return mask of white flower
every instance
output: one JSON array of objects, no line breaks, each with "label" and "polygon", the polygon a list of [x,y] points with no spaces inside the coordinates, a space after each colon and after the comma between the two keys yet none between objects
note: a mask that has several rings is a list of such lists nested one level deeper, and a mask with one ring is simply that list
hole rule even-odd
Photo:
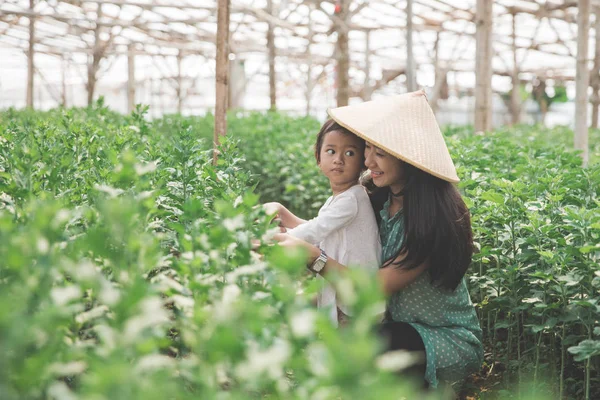
[{"label": "white flower", "polygon": [[102,287],[99,294],[99,299],[104,303],[111,306],[115,304],[119,301],[121,294],[119,290],[115,288],[113,284],[107,280],[103,279],[102,282]]},{"label": "white flower", "polygon": [[82,293],[79,287],[74,285],[71,285],[66,287],[58,287],[52,288],[50,292],[50,296],[55,304],[59,306],[63,306],[73,300],[81,297]]},{"label": "white flower", "polygon": [[94,327],[94,329],[98,335],[102,343],[96,347],[97,353],[102,356],[108,356],[116,347],[117,335],[114,329],[106,325],[99,324]]},{"label": "white flower", "polygon": [[214,315],[217,320],[222,321],[226,321],[232,318],[234,311],[234,304],[237,299],[241,293],[241,289],[235,284],[230,284],[224,287],[221,301],[214,305]]},{"label": "white flower", "polygon": [[147,173],[152,172],[156,170],[158,164],[157,161],[152,161],[144,164],[140,163],[136,163],[134,167],[137,175],[141,176]]},{"label": "white flower", "polygon": [[306,350],[306,356],[309,361],[309,366],[312,373],[317,376],[325,377],[329,375],[329,371],[328,362],[329,356],[327,347],[322,343],[317,342],[309,345]]},{"label": "white flower", "polygon": [[47,391],[47,395],[50,400],[77,400],[78,398],[69,388],[64,382],[57,381],[52,383],[49,387]]},{"label": "white flower", "polygon": [[246,360],[238,365],[236,369],[236,373],[240,378],[248,380],[257,378],[264,374],[271,379],[276,379],[283,376],[283,367],[291,355],[291,346],[287,341],[277,338],[274,342],[272,346],[264,350],[259,349],[256,342],[249,343]]},{"label": "white flower", "polygon": [[89,321],[100,317],[104,315],[109,310],[107,306],[106,305],[102,305],[91,309],[91,310],[78,314],[75,318],[76,322],[80,324],[82,324]]},{"label": "white flower", "polygon": [[348,306],[351,306],[355,304],[357,300],[357,296],[353,284],[351,280],[347,278],[340,278],[338,282],[335,284],[336,292],[339,296],[342,303]]},{"label": "white flower", "polygon": [[114,198],[119,196],[120,195],[124,192],[122,189],[114,188],[107,185],[96,184],[94,187],[97,190],[105,193],[109,195],[110,198]]},{"label": "white flower", "polygon": [[245,226],[244,221],[244,217],[241,213],[233,218],[228,218],[224,220],[223,221],[223,226],[228,230],[232,232],[244,227]]},{"label": "white flower", "polygon": [[158,369],[170,368],[175,367],[175,360],[172,358],[164,355],[156,354],[151,354],[143,357],[139,360],[135,367],[135,371],[139,373],[141,372],[157,370]]},{"label": "white flower", "polygon": [[293,315],[290,322],[292,333],[297,337],[301,338],[306,337],[312,335],[315,331],[315,324],[317,317],[316,313],[311,310],[303,310]]},{"label": "white flower", "polygon": [[52,374],[56,376],[68,376],[77,375],[83,373],[87,367],[87,364],[83,361],[74,361],[67,363],[54,363],[49,366],[48,371]]},{"label": "white flower", "polygon": [[43,254],[47,254],[49,250],[49,243],[47,239],[43,237],[39,237],[37,243],[37,249],[39,253]]},{"label": "white flower", "polygon": [[81,280],[94,280],[98,276],[98,272],[95,265],[91,261],[87,260],[82,260],[79,264],[72,266],[72,272],[76,279]]},{"label": "white flower", "polygon": [[267,265],[263,262],[255,264],[242,266],[241,266],[230,272],[226,274],[225,278],[227,282],[233,282],[239,277],[245,275],[253,275],[258,273],[266,269]]},{"label": "white flower", "polygon": [[126,341],[133,342],[141,332],[147,328],[158,326],[168,322],[169,320],[167,312],[162,306],[162,301],[157,297],[153,297],[144,299],[140,305],[141,313],[129,319],[125,324],[124,335]]},{"label": "white flower", "polygon": [[423,359],[423,356],[421,352],[411,352],[403,350],[396,350],[387,352],[380,356],[376,360],[376,365],[379,369],[393,372],[402,370],[406,368],[415,364]]}]

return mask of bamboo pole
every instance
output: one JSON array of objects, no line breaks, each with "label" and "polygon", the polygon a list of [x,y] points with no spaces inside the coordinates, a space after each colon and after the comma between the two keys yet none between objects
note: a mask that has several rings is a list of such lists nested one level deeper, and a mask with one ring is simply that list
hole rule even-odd
[{"label": "bamboo pole", "polygon": [[413,0],[406,0],[406,48],[407,56],[406,77],[407,91],[410,92],[416,91],[416,75],[414,58],[413,49]]},{"label": "bamboo pole", "polygon": [[127,93],[127,97],[128,103],[127,109],[130,114],[135,108],[136,85],[135,78],[135,50],[133,44],[129,44],[127,57],[128,63],[128,70]]},{"label": "bamboo pole", "polygon": [[98,4],[98,8],[96,20],[96,26],[94,32],[94,42],[92,54],[89,56],[88,69],[87,92],[87,102],[88,106],[92,106],[97,78],[97,74],[103,51],[100,45],[100,32],[101,26],[98,22],[102,19],[103,13],[102,4]]},{"label": "bamboo pole", "polygon": [[312,53],[311,48],[313,41],[313,35],[312,16],[313,8],[312,4],[309,5],[308,20],[308,36],[309,40],[306,51],[307,53],[307,75],[306,98],[306,106],[305,115],[310,116],[312,91],[314,86],[312,76]]},{"label": "bamboo pole", "polygon": [[230,0],[218,0],[217,20],[216,61],[216,95],[215,114],[213,164],[217,163],[217,152],[219,144],[219,136],[226,136],[227,124],[226,117],[228,90],[228,85],[229,61],[228,57],[229,49],[229,42]]},{"label": "bamboo pole", "polygon": [[434,44],[434,88],[431,100],[430,101],[430,105],[434,113],[437,113],[438,107],[439,94],[438,94],[441,89],[442,84],[441,79],[445,78],[443,77],[440,68],[439,49],[439,45],[441,33],[439,30],[436,34],[436,38]]},{"label": "bamboo pole", "polygon": [[587,166],[589,156],[588,143],[588,133],[587,116],[589,76],[588,61],[588,46],[590,26],[590,0],[579,0],[577,18],[578,29],[577,30],[577,54],[576,77],[575,126],[575,149],[580,150],[584,166]]},{"label": "bamboo pole", "polygon": [[370,75],[371,59],[370,61],[371,48],[370,43],[371,31],[366,29],[365,34],[365,76],[363,92],[364,94],[363,100],[367,101],[371,99],[372,92],[371,88],[370,79],[371,73]]},{"label": "bamboo pole", "polygon": [[[277,108],[276,101],[276,78],[275,63],[276,51],[275,46],[274,27],[272,23],[268,21],[267,40],[268,53],[269,73],[269,84],[270,106],[270,110],[274,110]],[[269,15],[273,15],[273,4],[272,0],[267,0],[267,10],[266,10]]]},{"label": "bamboo pole", "polygon": [[476,19],[476,77],[475,100],[475,132],[491,130],[492,124],[492,90],[491,86],[492,70],[492,56],[493,52],[492,43],[492,18],[493,0],[477,0]]},{"label": "bamboo pole", "polygon": [[512,88],[510,102],[511,106],[512,124],[514,125],[519,123],[520,121],[521,104],[520,103],[520,91],[519,70],[517,56],[516,31],[516,13],[512,13],[512,52],[513,58],[512,81]]},{"label": "bamboo pole", "polygon": [[67,89],[66,78],[68,71],[68,63],[66,57],[63,55],[61,58],[61,71],[62,75],[61,84],[61,103],[62,107],[66,108],[67,106]]},{"label": "bamboo pole", "polygon": [[600,92],[600,7],[596,7],[595,12],[595,22],[594,26],[595,32],[595,41],[594,64],[591,75],[592,95],[592,114],[591,127],[597,130],[599,122]]},{"label": "bamboo pole", "polygon": [[177,102],[177,113],[180,114],[182,113],[183,98],[182,87],[182,66],[183,54],[181,50],[177,53],[177,84],[176,88]]},{"label": "bamboo pole", "polygon": [[[349,99],[349,41],[348,22],[347,17],[349,12],[350,0],[338,0],[339,10],[336,13],[341,22],[336,23],[337,37],[336,45],[337,71],[337,94],[336,96],[337,106],[344,106],[348,105]],[[336,11],[338,8],[336,5]]]},{"label": "bamboo pole", "polygon": [[[33,109],[34,105],[34,79],[35,71],[34,56],[35,34],[35,17],[30,15],[29,20],[29,47],[27,55],[28,59],[27,83],[26,102],[26,107]],[[30,0],[29,4],[30,6],[30,10],[33,14],[33,12],[35,5],[35,0]]]}]

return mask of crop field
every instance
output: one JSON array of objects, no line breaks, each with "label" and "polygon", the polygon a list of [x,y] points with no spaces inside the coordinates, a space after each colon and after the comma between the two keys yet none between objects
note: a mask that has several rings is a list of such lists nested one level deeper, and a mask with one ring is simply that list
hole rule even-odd
[{"label": "crop field", "polygon": [[[405,359],[378,358],[380,345],[372,333],[374,310],[384,301],[374,277],[356,272],[344,280],[342,297],[354,307],[356,317],[348,328],[337,330],[310,303],[317,286],[302,264],[302,254],[286,252],[271,243],[268,237],[276,228],[257,204],[279,200],[300,216],[313,217],[331,192],[314,161],[313,144],[320,122],[273,112],[229,114],[227,138],[221,146],[218,165],[212,166],[213,117],[166,116],[150,122],[142,105],[129,115],[114,114],[99,101],[91,107],[45,111],[0,111],[0,399],[381,399],[414,398],[412,386],[388,370]],[[458,398],[505,399],[600,398],[600,131],[590,130],[590,165],[585,169],[572,147],[572,130],[519,125],[479,136],[466,127],[445,127],[444,133],[461,179],[459,186],[471,211],[477,251],[466,279],[484,331],[485,361],[482,370],[464,382],[452,383]]]}]

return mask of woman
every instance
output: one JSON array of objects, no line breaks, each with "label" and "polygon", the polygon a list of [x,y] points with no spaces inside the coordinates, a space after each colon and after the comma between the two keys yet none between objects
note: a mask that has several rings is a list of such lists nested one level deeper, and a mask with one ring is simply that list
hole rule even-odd
[{"label": "woman", "polygon": [[[464,276],[472,258],[473,244],[469,212],[457,189],[453,184],[459,180],[454,166],[437,123],[423,91],[406,94],[328,110],[330,116],[336,123],[366,140],[365,165],[371,172],[365,186],[371,189],[370,198],[379,222],[383,264],[378,273],[382,288],[388,298],[385,320],[380,328],[380,333],[386,340],[387,350],[425,351],[425,362],[421,371],[430,387],[437,387],[439,379],[452,381],[464,378],[480,368],[483,357],[480,326],[466,287]],[[343,273],[347,267],[328,257],[321,249],[285,234],[279,234],[276,239],[284,246],[305,246],[309,253],[308,269],[327,278],[331,272]]]}]

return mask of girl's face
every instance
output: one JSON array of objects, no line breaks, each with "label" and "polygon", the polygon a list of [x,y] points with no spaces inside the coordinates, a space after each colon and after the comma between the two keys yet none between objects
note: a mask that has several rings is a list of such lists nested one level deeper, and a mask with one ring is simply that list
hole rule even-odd
[{"label": "girl's face", "polygon": [[327,177],[330,181],[334,193],[342,191],[356,184],[363,169],[363,162],[362,158],[363,146],[362,141],[354,135],[346,134],[339,131],[331,131],[325,135],[322,146],[320,150],[320,161],[318,164],[321,170]]},{"label": "girl's face", "polygon": [[365,165],[371,172],[373,183],[378,187],[385,187],[389,186],[393,192],[398,192],[404,185],[405,177],[403,165],[402,161],[384,151],[368,142],[366,144],[364,156],[365,156]]}]

